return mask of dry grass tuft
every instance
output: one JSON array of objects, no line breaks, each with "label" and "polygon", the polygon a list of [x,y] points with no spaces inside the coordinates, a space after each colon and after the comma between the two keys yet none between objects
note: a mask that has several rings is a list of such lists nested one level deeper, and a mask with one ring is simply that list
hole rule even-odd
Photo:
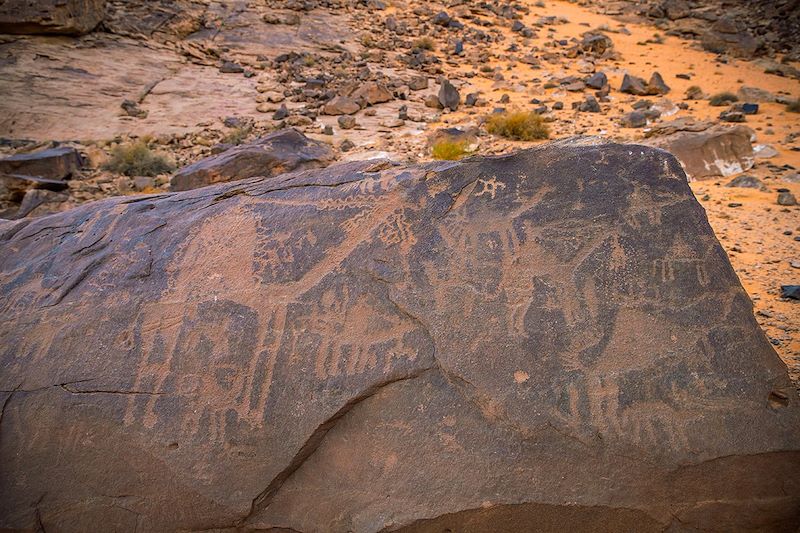
[{"label": "dry grass tuft", "polygon": [[439,160],[457,160],[463,157],[468,153],[466,141],[456,141],[444,139],[435,143],[432,147],[432,158]]},{"label": "dry grass tuft", "polygon": [[162,155],[153,152],[143,140],[114,147],[110,160],[104,165],[104,169],[119,174],[130,176],[153,176],[174,171],[174,165]]},{"label": "dry grass tuft", "polygon": [[507,111],[502,113],[493,114],[488,117],[486,123],[487,131],[492,134],[514,140],[530,141],[537,140],[548,139],[550,134],[550,129],[543,117],[534,112],[518,111]]},{"label": "dry grass tuft", "polygon": [[709,102],[711,106],[724,106],[734,102],[738,102],[738,98],[735,94],[726,91],[714,94],[709,98]]},{"label": "dry grass tuft", "polygon": [[435,50],[435,44],[432,38],[428,37],[423,37],[413,42],[412,48],[431,51]]}]

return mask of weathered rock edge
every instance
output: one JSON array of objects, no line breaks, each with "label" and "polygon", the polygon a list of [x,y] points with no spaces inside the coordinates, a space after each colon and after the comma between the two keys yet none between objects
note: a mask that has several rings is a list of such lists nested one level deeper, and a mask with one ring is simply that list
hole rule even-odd
[{"label": "weathered rock edge", "polygon": [[641,146],[569,140],[505,156],[402,168],[386,162],[352,163],[265,179],[254,178],[175,194],[107,199],[48,217],[0,224],[0,364],[0,528],[82,531],[102,528],[144,531],[182,530],[411,531],[603,530],[661,531],[669,528],[789,530],[797,524],[800,505],[800,414],[786,370],[753,319],[751,306],[675,159],[664,151]]}]

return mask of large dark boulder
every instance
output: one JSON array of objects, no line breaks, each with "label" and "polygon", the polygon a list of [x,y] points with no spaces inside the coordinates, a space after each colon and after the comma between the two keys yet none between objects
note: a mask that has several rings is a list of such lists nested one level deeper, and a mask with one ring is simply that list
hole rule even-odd
[{"label": "large dark boulder", "polygon": [[106,4],[106,0],[0,0],[0,33],[21,34],[48,34],[81,35],[91,31],[104,19]]},{"label": "large dark boulder", "polygon": [[800,408],[784,366],[755,322],[749,301],[673,156],[648,146],[574,143],[554,143],[516,154],[403,168],[386,163],[362,162],[173,194],[109,199],[38,220],[0,223],[0,406],[0,528],[58,531],[270,530],[275,531],[584,531],[791,530],[800,520]]},{"label": "large dark boulder", "polygon": [[334,160],[333,150],[329,145],[309,138],[293,128],[288,128],[267,135],[253,142],[233,147],[220,154],[206,158],[178,170],[171,180],[171,188],[175,191],[184,191],[222,182],[244,179],[256,176],[269,177],[295,170],[325,167]]},{"label": "large dark boulder", "polygon": [[83,162],[79,152],[75,148],[62,146],[32,152],[16,154],[0,160],[0,173],[19,175],[42,178],[50,180],[61,180],[71,177],[73,173],[80,169]]},{"label": "large dark boulder", "polygon": [[702,34],[701,43],[705,50],[718,54],[725,53],[740,57],[751,58],[763,51],[763,40],[755,37],[747,30],[742,22],[732,17],[722,17],[713,24]]}]

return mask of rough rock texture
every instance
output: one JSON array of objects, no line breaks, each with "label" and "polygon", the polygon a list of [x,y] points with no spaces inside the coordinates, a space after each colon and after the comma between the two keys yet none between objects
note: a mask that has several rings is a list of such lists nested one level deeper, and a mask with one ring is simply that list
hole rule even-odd
[{"label": "rough rock texture", "polygon": [[[44,190],[49,192],[56,191],[62,191],[68,188],[68,182],[61,180],[54,180],[22,175],[12,175],[0,173],[0,218],[12,219],[25,215],[25,212],[20,213],[21,202],[28,198],[28,206],[34,197],[27,197],[33,191]],[[40,191],[34,194],[42,194]],[[27,212],[32,211],[29,208]]]},{"label": "rough rock texture", "polygon": [[0,33],[21,34],[55,34],[80,35],[92,31],[104,18],[106,0],[0,0]]},{"label": "rough rock texture", "polygon": [[82,166],[82,160],[78,151],[71,147],[58,147],[38,151],[14,155],[0,160],[0,173],[13,174],[56,180],[61,180],[70,176]]},{"label": "rough rock texture", "polygon": [[181,169],[171,178],[171,188],[175,191],[183,191],[221,182],[243,179],[258,176],[268,177],[294,170],[324,167],[334,160],[333,150],[326,144],[310,139],[295,129],[289,128],[265,136],[254,142],[233,147],[218,155],[209,157]]},{"label": "rough rock texture", "polygon": [[173,194],[109,199],[46,218],[0,224],[0,346],[2,423],[0,437],[0,529],[164,531],[214,529],[297,531],[525,531],[537,531],[789,530],[800,517],[800,409],[784,366],[759,330],[747,298],[673,157],[652,147],[561,142],[507,156],[403,168],[386,163],[362,162]]},{"label": "rough rock texture", "polygon": [[703,34],[701,41],[703,48],[714,53],[729,53],[736,56],[749,58],[757,55],[759,49],[764,43],[757,39],[744,29],[744,24],[731,17],[723,17],[710,26],[708,31]]},{"label": "rough rock texture", "polygon": [[682,131],[649,141],[653,145],[664,149],[676,156],[690,179],[697,180],[728,176],[746,171],[754,166],[754,154],[751,142],[753,131],[745,126],[715,126],[703,131]]}]

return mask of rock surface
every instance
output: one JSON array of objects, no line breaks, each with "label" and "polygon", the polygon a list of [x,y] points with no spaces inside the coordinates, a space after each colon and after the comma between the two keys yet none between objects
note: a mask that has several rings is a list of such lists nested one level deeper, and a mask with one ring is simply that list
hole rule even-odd
[{"label": "rock surface", "polygon": [[324,143],[310,139],[295,129],[289,128],[265,136],[251,143],[233,147],[218,155],[209,157],[181,169],[171,178],[171,188],[175,191],[183,191],[206,186],[211,184],[260,176],[268,177],[290,171],[324,167],[331,163],[334,157],[332,149]]},{"label": "rock surface", "polygon": [[754,163],[754,155],[751,140],[754,131],[745,126],[715,126],[703,131],[682,131],[653,140],[651,144],[662,148],[674,154],[680,162],[690,179],[698,180],[729,176],[750,169]]},{"label": "rock surface", "polygon": [[2,0],[0,4],[0,33],[19,34],[51,34],[80,35],[90,32],[104,19],[106,0]]},{"label": "rock surface", "polygon": [[82,162],[81,156],[75,148],[67,147],[57,147],[33,152],[14,155],[0,160],[0,173],[15,174],[54,180],[62,180],[71,176],[73,172],[81,168]]},{"label": "rock surface", "polygon": [[423,531],[572,530],[788,530],[800,517],[800,411],[784,366],[757,327],[750,304],[676,161],[661,150],[635,145],[597,145],[573,140],[505,156],[403,168],[384,162],[362,162],[180,193],[108,199],[50,217],[0,224],[0,339],[2,426],[0,445],[0,529],[167,531],[209,529],[324,531]]}]

